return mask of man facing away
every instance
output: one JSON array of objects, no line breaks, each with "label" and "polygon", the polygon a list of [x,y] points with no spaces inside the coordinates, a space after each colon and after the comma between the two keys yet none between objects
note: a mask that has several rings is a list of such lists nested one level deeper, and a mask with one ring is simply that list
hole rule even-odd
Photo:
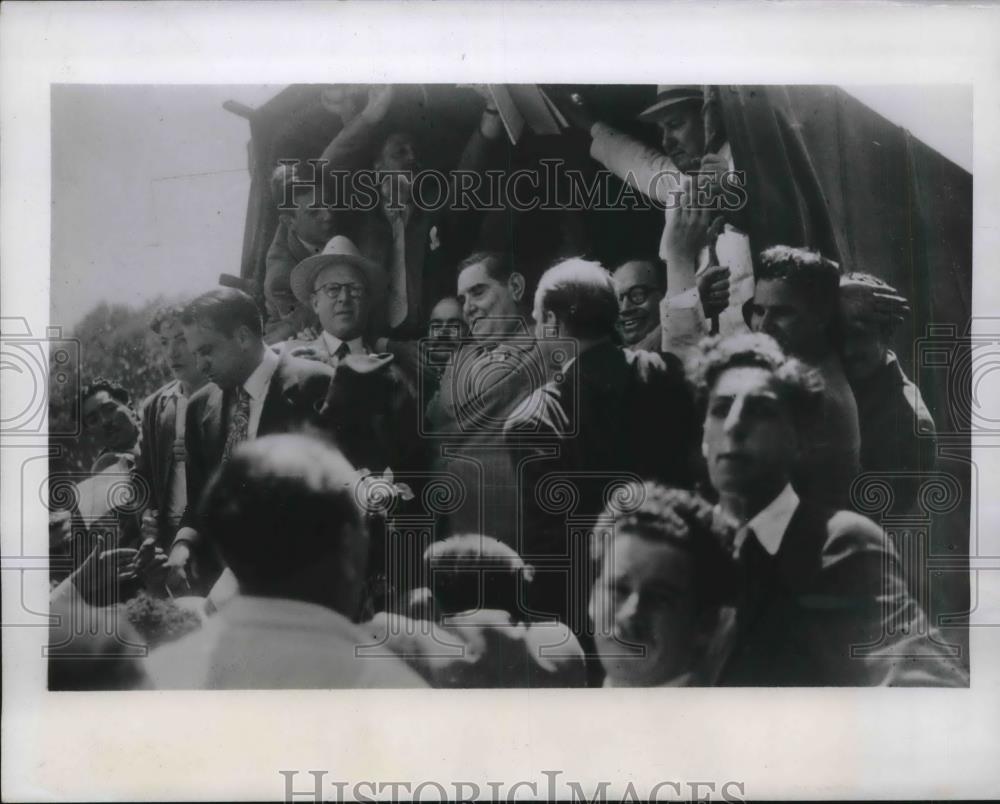
[{"label": "man facing away", "polygon": [[916,684],[962,686],[969,680],[926,624],[926,616],[907,592],[898,558],[883,531],[871,521],[852,512],[833,508],[808,498],[800,498],[790,480],[814,408],[821,404],[821,379],[796,359],[786,356],[774,339],[760,333],[705,341],[690,373],[706,404],[703,447],[711,483],[719,496],[721,512],[736,526],[732,549],[742,568],[746,592],[737,617],[735,646],[722,671],[721,683],[740,686],[785,686]]},{"label": "man facing away", "polygon": [[[519,405],[506,422],[506,442],[521,455],[518,491],[522,521],[516,548],[530,562],[539,562],[536,605],[566,622],[579,635],[587,626],[588,544],[570,543],[570,521],[597,516],[603,506],[608,485],[632,478],[655,478],[679,486],[692,486],[697,475],[698,424],[693,401],[678,361],[672,356],[622,349],[613,342],[618,311],[611,275],[598,263],[575,258],[558,263],[542,275],[533,301],[538,347],[550,380]],[[552,510],[552,488],[570,482],[580,500],[570,512]],[[541,571],[541,564],[557,562],[564,555],[563,566]]]},{"label": "man facing away", "polygon": [[369,687],[421,687],[427,685],[386,647],[373,645],[370,637],[350,621],[359,608],[364,583],[367,540],[357,503],[354,470],[338,452],[317,439],[299,435],[271,435],[239,446],[215,475],[201,501],[201,517],[226,563],[236,577],[241,591],[198,631],[153,653],[147,665],[156,687],[180,689],[315,689]]},{"label": "man facing away", "polygon": [[264,342],[261,315],[253,299],[241,291],[224,287],[198,297],[185,308],[181,321],[188,348],[194,353],[200,371],[211,381],[189,399],[186,415],[185,433],[187,505],[170,552],[168,586],[183,590],[191,585],[191,558],[198,559],[193,571],[201,576],[199,588],[209,588],[219,570],[213,552],[203,539],[197,504],[213,471],[228,460],[239,443],[264,435],[294,431],[317,421],[334,371],[321,363],[274,353]]}]

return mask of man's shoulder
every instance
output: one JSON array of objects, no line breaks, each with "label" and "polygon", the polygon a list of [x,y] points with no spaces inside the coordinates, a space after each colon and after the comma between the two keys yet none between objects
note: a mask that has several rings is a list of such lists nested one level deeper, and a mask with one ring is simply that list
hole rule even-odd
[{"label": "man's shoulder", "polygon": [[222,389],[214,383],[209,382],[189,397],[188,404],[188,411],[199,410],[214,404],[221,404],[223,393]]},{"label": "man's shoulder", "polygon": [[807,502],[802,502],[801,507],[801,516],[796,517],[800,523],[810,523],[806,526],[822,528],[822,545],[821,552],[825,565],[857,554],[884,553],[894,551],[883,529],[869,518],[850,510],[833,508]]},{"label": "man's shoulder", "polygon": [[283,354],[275,371],[274,377],[285,383],[305,384],[313,382],[319,377],[327,380],[332,379],[334,371],[331,367],[321,361],[305,359],[288,354]]}]

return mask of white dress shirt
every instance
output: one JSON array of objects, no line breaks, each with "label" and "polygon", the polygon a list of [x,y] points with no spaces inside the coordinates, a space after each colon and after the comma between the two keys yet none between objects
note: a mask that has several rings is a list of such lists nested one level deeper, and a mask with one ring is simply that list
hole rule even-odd
[{"label": "white dress shirt", "polygon": [[255,438],[257,433],[263,407],[269,388],[271,379],[280,361],[278,355],[269,348],[264,348],[262,360],[247,380],[243,383],[243,387],[250,396],[250,408],[247,435],[247,439]]},{"label": "white dress shirt", "polygon": [[[186,466],[184,460],[174,460],[170,481],[169,496],[167,502],[168,521],[177,526],[186,508],[187,502],[186,477]],[[175,397],[175,441],[184,446],[186,427],[186,412],[188,397],[182,393],[180,383],[177,383],[174,393]]]},{"label": "white dress shirt", "polygon": [[[330,364],[335,363],[335,356],[344,342],[335,336],[324,330],[321,334],[320,339],[327,351]],[[350,354],[367,354],[368,351],[363,342],[362,337],[359,337],[347,342]]]},{"label": "white dress shirt", "polygon": [[754,516],[737,534],[734,541],[734,551],[738,554],[748,534],[752,531],[766,552],[772,556],[776,555],[782,543],[784,535],[800,502],[800,498],[789,483],[768,505]]}]

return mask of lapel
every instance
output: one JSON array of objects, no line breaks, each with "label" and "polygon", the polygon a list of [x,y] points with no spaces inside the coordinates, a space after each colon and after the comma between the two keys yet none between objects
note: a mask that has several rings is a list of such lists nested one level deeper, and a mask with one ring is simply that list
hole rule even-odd
[{"label": "lapel", "polygon": [[162,485],[159,498],[164,499],[167,485],[174,467],[173,448],[173,443],[176,437],[177,411],[177,398],[174,391],[178,391],[178,381],[173,381],[161,394],[157,404],[157,422],[155,444],[156,454],[152,456],[155,465],[160,471],[157,479]]},{"label": "lapel", "polygon": [[224,447],[232,398],[232,393],[213,385],[202,410],[200,423],[204,447],[207,456],[210,460],[210,465],[215,465],[220,461]]}]

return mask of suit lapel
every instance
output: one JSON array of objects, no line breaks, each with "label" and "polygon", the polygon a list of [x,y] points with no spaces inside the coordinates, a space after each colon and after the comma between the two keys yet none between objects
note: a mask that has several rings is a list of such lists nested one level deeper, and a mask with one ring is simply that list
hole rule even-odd
[{"label": "suit lapel", "polygon": [[283,431],[287,428],[289,402],[286,392],[287,386],[290,382],[285,359],[282,357],[270,380],[261,413],[256,435],[260,436]]}]

